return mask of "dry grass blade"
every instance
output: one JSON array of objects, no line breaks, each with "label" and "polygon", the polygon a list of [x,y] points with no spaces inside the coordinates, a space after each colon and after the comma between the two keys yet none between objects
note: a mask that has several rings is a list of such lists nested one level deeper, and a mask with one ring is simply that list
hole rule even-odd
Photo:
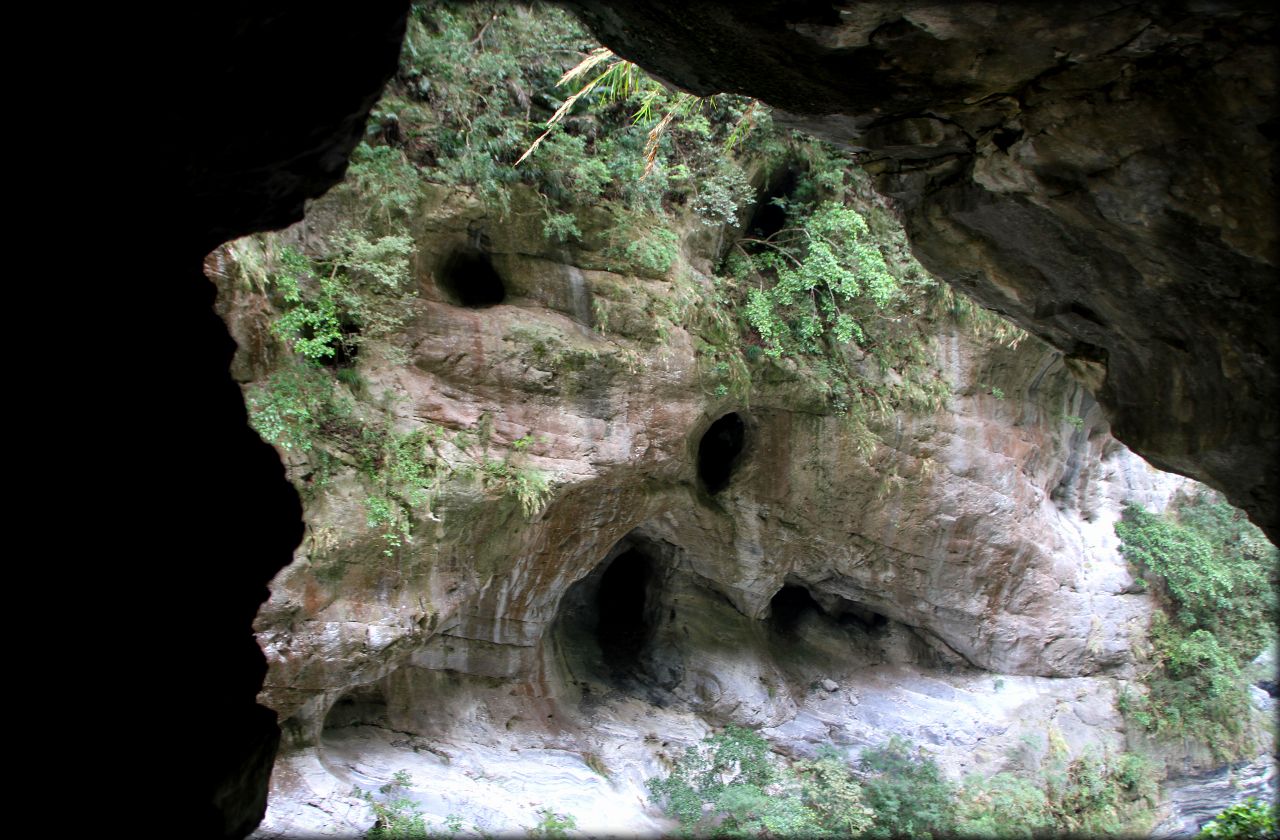
[{"label": "dry grass blade", "polygon": [[602,62],[614,56],[613,52],[606,47],[601,47],[594,50],[576,66],[565,72],[557,82],[557,86],[563,86],[579,76],[584,74]]}]

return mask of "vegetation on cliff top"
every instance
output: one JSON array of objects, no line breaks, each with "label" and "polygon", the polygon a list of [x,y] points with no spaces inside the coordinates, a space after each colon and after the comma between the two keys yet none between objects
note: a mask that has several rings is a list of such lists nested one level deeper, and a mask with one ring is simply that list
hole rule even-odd
[{"label": "vegetation on cliff top", "polygon": [[[772,376],[797,377],[871,445],[867,422],[902,407],[936,411],[949,390],[932,366],[921,316],[966,309],[915,265],[900,230],[846,156],[813,140],[774,128],[767,109],[741,97],[689,98],[625,65],[627,84],[560,85],[564,72],[601,51],[571,17],[555,9],[437,2],[414,5],[398,72],[374,111],[342,185],[325,200],[340,220],[323,236],[289,240],[270,234],[234,243],[229,252],[244,283],[269,295],[276,314],[271,331],[292,353],[269,378],[248,389],[252,423],[265,439],[299,453],[309,464],[295,472],[305,493],[322,488],[337,469],[353,469],[364,478],[369,524],[382,530],[389,553],[403,545],[445,481],[473,477],[534,513],[550,493],[550,477],[530,468],[516,449],[491,455],[483,429],[461,430],[485,438],[481,455],[450,444],[454,435],[436,428],[402,429],[391,404],[366,393],[357,358],[372,353],[394,364],[408,361],[395,338],[415,306],[412,221],[430,183],[471,192],[499,219],[511,212],[518,192],[537,196],[543,234],[620,273],[662,278],[672,283],[671,300],[661,301],[654,333],[660,341],[669,323],[693,332],[707,392],[749,400],[752,383]],[[694,273],[684,256],[685,240],[698,228],[720,232],[711,256],[719,271],[709,280]],[[602,296],[592,301],[598,329],[608,332],[610,301]],[[420,469],[403,470],[409,450],[417,453]],[[538,138],[537,148],[517,168],[516,163]]]}]

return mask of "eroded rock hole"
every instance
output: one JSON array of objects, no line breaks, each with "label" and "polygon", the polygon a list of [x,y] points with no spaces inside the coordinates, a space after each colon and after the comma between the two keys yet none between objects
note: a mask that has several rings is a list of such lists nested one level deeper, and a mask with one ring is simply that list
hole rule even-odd
[{"label": "eroded rock hole", "polygon": [[502,303],[506,296],[506,289],[501,277],[486,254],[476,249],[464,249],[454,253],[445,262],[438,276],[438,285],[451,303],[468,308],[481,308]]},{"label": "eroded rock hole", "polygon": [[745,423],[737,413],[730,413],[715,421],[700,440],[698,451],[698,476],[709,493],[717,493],[727,486],[740,459],[745,440]]},{"label": "eroded rock hole", "polygon": [[747,236],[754,239],[768,239],[782,231],[786,227],[787,219],[786,211],[776,203],[774,199],[786,199],[796,189],[798,178],[797,172],[792,169],[786,169],[771,178],[771,183],[758,195],[755,207],[746,229]]},{"label": "eroded rock hole", "polygon": [[789,584],[784,586],[773,596],[770,606],[770,621],[775,630],[785,634],[793,634],[802,620],[809,614],[825,614],[825,612],[805,587]]},{"label": "eroded rock hole", "polygon": [[639,696],[648,696],[679,679],[680,664],[659,651],[661,630],[672,604],[663,600],[662,583],[672,547],[630,535],[618,544],[598,567],[570,587],[562,597],[552,633],[557,653],[568,680],[583,687],[598,683]]},{"label": "eroded rock hole", "polygon": [[614,559],[601,578],[595,601],[597,611],[596,638],[606,662],[612,662],[625,667],[634,666],[650,633],[648,618],[646,614],[647,598],[653,575],[652,561],[637,549],[631,549]]},{"label": "eroded rock hole", "polygon": [[324,733],[355,726],[387,726],[387,700],[379,685],[367,685],[354,688],[335,702],[326,715],[323,726]]}]

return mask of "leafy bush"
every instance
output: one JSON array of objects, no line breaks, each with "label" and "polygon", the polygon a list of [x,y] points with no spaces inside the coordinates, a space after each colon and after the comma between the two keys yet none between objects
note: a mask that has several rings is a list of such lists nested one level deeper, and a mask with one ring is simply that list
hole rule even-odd
[{"label": "leafy bush", "polygon": [[1156,595],[1164,611],[1154,618],[1150,629],[1152,670],[1146,677],[1147,696],[1122,696],[1122,708],[1134,721],[1155,732],[1173,736],[1189,736],[1209,745],[1219,758],[1230,758],[1238,749],[1249,706],[1247,681],[1240,666],[1255,656],[1276,633],[1276,550],[1244,516],[1212,493],[1204,493],[1182,504],[1171,516],[1157,516],[1134,504],[1127,507],[1115,530],[1122,541],[1121,550]]},{"label": "leafy bush", "polygon": [[342,435],[351,432],[352,405],[338,396],[328,375],[322,370],[308,364],[289,364],[271,375],[265,383],[249,390],[248,401],[250,423],[263,439],[288,450],[297,450],[304,453],[313,451],[324,436]]},{"label": "leafy bush", "polygon": [[1277,835],[1277,824],[1280,820],[1280,805],[1273,804],[1269,807],[1250,797],[1243,802],[1225,809],[1203,826],[1196,836],[1197,840],[1204,840],[1209,837],[1215,840],[1269,840]]},{"label": "leafy bush", "polygon": [[973,775],[967,778],[958,801],[957,832],[963,836],[991,838],[1030,838],[1053,827],[1053,821],[1047,796],[1041,786],[1030,779],[1007,773],[999,773],[989,778]]},{"label": "leafy bush", "polygon": [[364,835],[369,840],[419,840],[428,836],[428,830],[420,808],[407,794],[413,783],[410,774],[403,769],[394,774],[391,781],[379,788],[380,798],[375,798],[372,793],[357,788],[352,791],[352,795],[365,800],[372,808],[375,815],[375,825]]},{"label": "leafy bush", "polygon": [[829,200],[808,211],[798,225],[757,243],[766,247],[750,256],[755,275],[772,274],[772,281],[749,290],[746,318],[764,341],[766,353],[777,358],[785,352],[821,352],[821,340],[828,334],[841,343],[866,340],[866,334],[857,315],[863,302],[878,310],[888,305],[900,288],[871,238],[865,221],[855,210]]},{"label": "leafy bush", "polygon": [[550,840],[561,840],[568,837],[568,832],[576,828],[576,820],[572,815],[559,813],[549,808],[543,808],[538,811],[540,818],[539,822],[527,832],[528,836],[536,838],[546,838]]},{"label": "leafy bush", "polygon": [[349,358],[363,337],[372,338],[390,335],[405,321],[406,299],[412,296],[407,260],[413,249],[412,239],[402,234],[390,234],[371,240],[366,232],[346,227],[331,238],[332,254],[313,262],[292,248],[282,249],[278,269],[269,279],[283,301],[283,311],[271,327],[298,354],[316,362],[335,359],[340,353]]},{"label": "leafy bush", "polygon": [[954,791],[951,785],[942,775],[935,761],[914,751],[909,742],[894,734],[886,744],[863,751],[858,765],[864,774],[862,782],[866,802],[874,812],[874,822],[868,836],[884,838],[945,836],[953,831],[955,819]]}]

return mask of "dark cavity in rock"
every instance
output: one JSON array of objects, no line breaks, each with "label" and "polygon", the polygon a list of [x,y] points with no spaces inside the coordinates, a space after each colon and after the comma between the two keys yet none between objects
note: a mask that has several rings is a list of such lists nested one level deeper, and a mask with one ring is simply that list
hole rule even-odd
[{"label": "dark cavity in rock", "polygon": [[786,211],[773,201],[777,199],[786,199],[795,191],[798,178],[796,170],[788,168],[772,175],[759,194],[750,220],[746,229],[747,236],[756,239],[768,239],[783,230],[787,221]]},{"label": "dark cavity in rock", "polygon": [[598,615],[596,638],[606,662],[616,662],[623,665],[634,665],[651,631],[646,613],[647,594],[653,575],[652,560],[634,547],[613,560],[603,574],[595,598]]},{"label": "dark cavity in rock", "polygon": [[323,726],[324,733],[347,727],[364,725],[375,726],[387,726],[387,702],[381,687],[375,684],[356,687],[336,701],[327,713]]},{"label": "dark cavity in rock", "polygon": [[836,623],[841,627],[874,635],[888,627],[889,621],[887,617],[849,599],[839,596],[825,595],[821,604],[805,586],[788,582],[773,596],[770,606],[770,623],[774,630],[784,635],[794,635],[802,622],[811,614]]},{"label": "dark cavity in rock", "polygon": [[574,682],[603,684],[631,693],[647,694],[656,682],[651,657],[654,640],[663,617],[663,606],[661,602],[662,570],[669,558],[661,545],[634,535],[627,535],[588,576],[570,586],[562,598],[552,632],[567,677]]},{"label": "dark cavity in rock", "polygon": [[715,421],[700,440],[698,451],[698,475],[708,492],[714,494],[725,488],[739,463],[745,440],[745,423],[737,413],[730,413]]},{"label": "dark cavity in rock", "polygon": [[449,301],[455,305],[470,308],[482,308],[502,303],[506,296],[506,288],[500,276],[485,253],[474,249],[463,249],[454,253],[446,260],[438,278],[438,285]]},{"label": "dark cavity in rock", "polygon": [[770,608],[770,620],[774,629],[785,634],[794,633],[801,620],[809,613],[825,613],[805,587],[789,584],[782,587],[772,598]]}]

